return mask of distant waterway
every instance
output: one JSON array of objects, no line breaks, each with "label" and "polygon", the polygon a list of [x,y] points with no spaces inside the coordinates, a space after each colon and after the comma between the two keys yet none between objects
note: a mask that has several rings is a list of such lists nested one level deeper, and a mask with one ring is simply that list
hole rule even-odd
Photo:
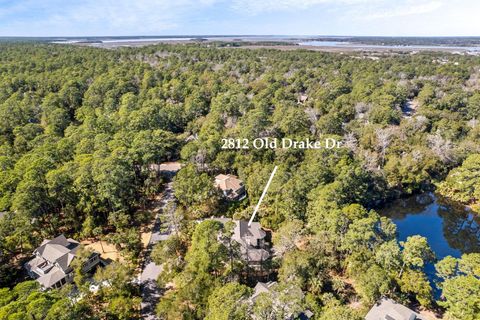
[{"label": "distant waterway", "polygon": [[433,45],[373,45],[369,44],[355,43],[343,41],[313,41],[303,41],[298,43],[298,45],[307,46],[329,47],[333,47],[349,49],[354,48],[363,49],[394,49],[417,50],[440,50],[459,51],[463,51],[480,52],[480,47],[476,46],[449,46],[441,45],[437,46]]},{"label": "distant waterway", "polygon": [[[455,203],[449,202],[431,193],[429,193],[395,201],[387,207],[379,211],[383,215],[391,218],[397,227],[398,237],[400,241],[405,241],[409,236],[420,235],[426,238],[437,258],[439,260],[449,255],[458,258],[464,253],[480,252],[480,216],[473,213],[466,207]],[[431,281],[439,280],[435,277],[435,269],[433,264],[426,265],[425,272]],[[438,296],[438,289],[435,294]]]}]

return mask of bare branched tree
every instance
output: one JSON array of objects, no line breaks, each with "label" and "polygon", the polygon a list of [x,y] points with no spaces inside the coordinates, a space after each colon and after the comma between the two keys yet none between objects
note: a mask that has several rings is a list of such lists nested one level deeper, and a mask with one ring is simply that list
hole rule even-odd
[{"label": "bare branched tree", "polygon": [[345,135],[344,136],[344,146],[350,150],[354,153],[356,153],[358,149],[358,140],[353,132],[350,132]]},{"label": "bare branched tree", "polygon": [[361,119],[365,118],[365,116],[370,110],[371,109],[371,105],[363,102],[358,102],[355,106],[355,108],[356,118]]},{"label": "bare branched tree", "polygon": [[367,150],[362,150],[359,152],[362,159],[364,169],[367,171],[372,172],[378,172],[380,168],[379,163],[379,157],[378,153]]},{"label": "bare branched tree", "polygon": [[385,159],[386,151],[390,144],[392,140],[394,132],[392,128],[388,127],[386,128],[380,128],[375,131],[377,140],[377,146],[379,149],[380,154],[381,158],[381,165],[383,165],[385,161]]},{"label": "bare branched tree", "polygon": [[443,163],[450,163],[455,160],[454,153],[454,147],[453,143],[449,140],[443,138],[439,132],[434,135],[429,135],[427,139],[429,146],[436,156],[440,158]]}]

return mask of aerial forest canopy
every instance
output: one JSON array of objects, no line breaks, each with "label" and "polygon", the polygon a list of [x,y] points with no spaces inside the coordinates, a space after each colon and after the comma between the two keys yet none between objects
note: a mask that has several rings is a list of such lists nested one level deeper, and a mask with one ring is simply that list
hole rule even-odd
[{"label": "aerial forest canopy", "polygon": [[[386,293],[397,292],[429,308],[433,301],[432,292],[422,268],[434,259],[423,237],[413,237],[401,244],[396,241],[395,224],[373,211],[391,199],[437,188],[444,195],[480,210],[480,57],[431,52],[369,55],[359,52],[344,55],[303,50],[221,48],[206,44],[162,45],[111,50],[89,47],[46,44],[0,44],[0,213],[0,286],[10,286],[16,281],[8,266],[29,253],[44,239],[64,233],[81,238],[104,236],[121,247],[132,261],[138,258],[140,236],[135,227],[142,223],[138,212],[164,185],[152,168],[165,161],[180,159],[185,165],[174,180],[175,193],[183,219],[192,220],[215,216],[249,217],[275,164],[280,168],[258,215],[262,225],[276,232],[280,230],[291,238],[302,235],[309,243],[304,251],[291,244],[283,247],[278,268],[279,282],[293,283],[307,294],[302,301],[322,319],[336,319],[335,314],[345,314],[345,319],[356,319],[344,304],[351,292],[343,277],[353,278],[357,295],[370,304]],[[230,281],[223,264],[203,266],[198,262],[213,261],[218,252],[198,250],[204,236],[228,231],[212,224],[189,231],[190,239],[172,239],[187,245],[171,254],[186,256],[185,264],[172,271],[179,280],[200,274],[209,287],[194,299],[188,280],[178,287],[179,293],[159,305],[159,314],[189,313],[191,318],[221,319],[221,301],[233,294],[248,296],[250,288]],[[316,140],[329,136],[344,142],[343,148],[315,150],[282,149],[262,150],[222,150],[222,138],[252,139],[266,137]],[[233,173],[245,181],[248,203],[230,207],[222,203],[212,185],[214,174]],[[461,275],[469,285],[480,287],[478,277]],[[457,283],[449,276],[445,286],[452,296]],[[273,239],[278,250],[287,240]],[[52,304],[60,298],[51,296]],[[243,309],[231,313],[242,314]]]}]

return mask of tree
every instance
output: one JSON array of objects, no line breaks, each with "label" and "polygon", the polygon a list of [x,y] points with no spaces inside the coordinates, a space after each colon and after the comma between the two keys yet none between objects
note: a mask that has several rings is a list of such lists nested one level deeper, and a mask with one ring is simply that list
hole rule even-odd
[{"label": "tree", "polygon": [[[91,319],[87,309],[81,303],[77,305],[70,303],[69,299],[64,297],[56,291],[40,291],[37,281],[26,281],[18,284],[12,289],[4,288],[0,290],[0,319],[43,319],[47,320],[60,319]],[[59,310],[59,306],[65,306],[60,315]],[[85,313],[83,315],[77,312],[82,309]]]},{"label": "tree", "polygon": [[439,304],[447,308],[447,315],[455,319],[475,320],[479,319],[480,311],[480,280],[472,275],[461,276],[446,280],[442,286],[442,294],[446,301],[440,301]]},{"label": "tree", "polygon": [[442,137],[438,131],[435,135],[429,135],[427,139],[429,146],[435,155],[440,158],[441,161],[445,164],[449,164],[455,161],[455,152],[453,143],[449,140]]},{"label": "tree", "polygon": [[448,256],[438,262],[435,266],[437,273],[444,281],[439,284],[442,290],[442,298],[438,303],[447,309],[446,316],[456,319],[463,319],[472,320],[479,319],[480,309],[480,279],[478,278],[480,274],[480,254],[475,253],[465,254],[459,259]]},{"label": "tree", "polygon": [[288,221],[283,224],[274,235],[273,240],[275,251],[275,253],[281,257],[286,253],[295,249],[305,234],[305,230],[302,222],[298,220],[291,220],[293,221]]},{"label": "tree", "polygon": [[170,318],[174,318],[180,310],[184,315],[190,315],[195,318],[204,318],[207,307],[208,298],[219,286],[223,278],[227,266],[228,256],[228,251],[224,244],[219,240],[223,231],[223,226],[220,222],[213,220],[206,220],[197,225],[193,234],[191,245],[185,256],[185,266],[182,271],[177,274],[174,279],[175,285],[175,291],[170,292],[159,305],[156,312],[163,317]]},{"label": "tree", "polygon": [[477,209],[477,205],[480,200],[480,188],[478,182],[478,178],[480,174],[480,154],[473,154],[466,159],[461,166],[450,171],[445,181],[440,184],[439,188],[439,192],[448,197],[467,204],[471,204],[474,209]]},{"label": "tree", "polygon": [[435,264],[435,266],[436,272],[438,276],[444,279],[447,279],[452,277],[456,275],[457,271],[458,261],[457,259],[451,256],[447,256]]},{"label": "tree", "polygon": [[123,295],[129,295],[132,290],[133,271],[131,267],[117,262],[113,262],[103,268],[99,268],[95,274],[94,279],[101,287],[106,296]]},{"label": "tree", "polygon": [[178,235],[171,235],[167,240],[158,242],[153,248],[151,255],[152,260],[158,265],[162,265],[162,270],[158,280],[161,286],[162,286],[168,281],[172,279],[180,272],[181,272],[184,266],[184,260],[187,249],[187,245],[184,240]]},{"label": "tree", "polygon": [[433,252],[428,244],[427,239],[418,235],[408,237],[406,241],[400,243],[403,248],[402,253],[402,259],[403,263],[399,273],[399,279],[406,267],[419,269],[423,268],[425,264],[433,261],[435,257]]},{"label": "tree", "polygon": [[203,173],[198,173],[193,165],[187,165],[178,172],[174,179],[174,185],[175,195],[181,205],[189,206],[201,204],[214,197],[215,192],[213,182],[207,174]]},{"label": "tree", "polygon": [[399,281],[400,283],[400,288],[402,292],[407,293],[413,294],[422,306],[427,307],[431,306],[431,303],[433,298],[432,293],[432,289],[428,279],[424,272],[416,270],[408,270],[403,273]]},{"label": "tree", "polygon": [[364,319],[356,311],[347,306],[342,305],[338,300],[332,299],[328,299],[327,302],[318,318],[318,319],[323,320],[359,320]]},{"label": "tree", "polygon": [[108,318],[122,320],[126,320],[133,319],[137,316],[138,312],[138,307],[135,307],[140,305],[141,299],[139,296],[134,298],[123,296],[117,296],[108,301],[107,312],[108,310]]},{"label": "tree", "polygon": [[384,129],[380,128],[376,130],[376,134],[378,147],[380,150],[380,152],[382,164],[384,164],[386,153],[386,151],[390,144],[392,139],[393,132],[392,128],[386,128]]},{"label": "tree", "polygon": [[90,284],[86,280],[84,267],[93,253],[93,250],[90,249],[83,246],[79,246],[81,247],[75,252],[75,258],[72,262],[71,266],[74,270],[74,281],[77,286],[81,290],[88,290],[87,287]]},{"label": "tree", "polygon": [[280,283],[271,287],[269,292],[264,292],[259,294],[254,301],[253,310],[254,315],[260,319],[283,319],[291,317],[297,317],[303,309],[303,305],[304,293],[294,284]]},{"label": "tree", "polygon": [[357,277],[359,281],[358,291],[359,293],[367,303],[371,304],[375,302],[389,291],[392,286],[391,279],[388,275],[386,271],[377,265],[373,265],[360,274]]},{"label": "tree", "polygon": [[236,320],[247,319],[249,315],[247,302],[252,290],[245,286],[234,282],[225,285],[215,290],[208,298],[207,310],[205,320]]}]

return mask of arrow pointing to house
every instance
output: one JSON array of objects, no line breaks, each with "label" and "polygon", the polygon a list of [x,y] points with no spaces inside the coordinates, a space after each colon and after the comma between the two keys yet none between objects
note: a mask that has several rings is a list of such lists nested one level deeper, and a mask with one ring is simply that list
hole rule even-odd
[{"label": "arrow pointing to house", "polygon": [[250,227],[260,206],[263,199],[266,194],[269,187],[277,170],[278,166],[275,166],[266,185],[260,198],[249,221],[248,226]]}]

